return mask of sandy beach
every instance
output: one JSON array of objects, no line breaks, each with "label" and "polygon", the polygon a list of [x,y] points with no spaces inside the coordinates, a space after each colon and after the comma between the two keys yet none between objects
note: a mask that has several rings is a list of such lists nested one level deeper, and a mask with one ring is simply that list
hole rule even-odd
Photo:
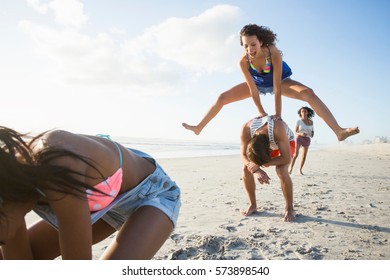
[{"label": "sandy beach", "polygon": [[[273,167],[266,169],[272,181],[270,185],[257,185],[258,214],[248,217],[241,216],[240,211],[246,208],[248,203],[241,179],[241,160],[239,155],[230,156],[166,159],[158,160],[162,166],[179,185],[182,191],[182,206],[177,227],[165,244],[155,256],[156,260],[210,260],[245,260],[249,259],[268,260],[302,259],[309,260],[390,260],[390,144],[379,144],[355,145],[350,146],[342,144],[338,146],[309,152],[302,176],[298,173],[299,157],[292,175],[294,187],[294,204],[297,215],[296,221],[291,223],[283,222],[284,199]],[[96,260],[113,237],[94,246],[93,252]],[[29,221],[36,219],[36,215],[30,214]]]}]

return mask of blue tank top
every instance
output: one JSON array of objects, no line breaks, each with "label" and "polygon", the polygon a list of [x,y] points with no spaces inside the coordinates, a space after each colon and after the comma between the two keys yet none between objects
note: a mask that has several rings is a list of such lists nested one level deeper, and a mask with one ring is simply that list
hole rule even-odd
[{"label": "blue tank top", "polygon": [[[273,68],[272,61],[271,52],[269,52],[270,54],[271,64],[269,73],[263,73],[251,67],[250,62],[248,57],[249,71],[257,87],[273,87]],[[291,69],[285,61],[282,61],[282,80],[292,75],[292,73]]]}]

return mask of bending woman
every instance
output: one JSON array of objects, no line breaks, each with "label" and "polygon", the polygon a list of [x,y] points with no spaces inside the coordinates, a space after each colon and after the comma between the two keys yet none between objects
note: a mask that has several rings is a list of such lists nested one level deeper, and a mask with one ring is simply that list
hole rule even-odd
[{"label": "bending woman", "polygon": [[[100,258],[105,259],[151,259],[164,243],[171,233],[176,223],[180,206],[180,190],[153,158],[142,152],[130,149],[108,139],[95,136],[81,135],[59,130],[44,133],[32,138],[5,127],[0,127],[0,240],[1,244],[0,259],[53,259],[59,256],[63,259],[92,259],[92,245],[101,241],[118,231],[116,236]],[[44,219],[28,227],[24,217],[32,210]]]},{"label": "bending woman", "polygon": [[293,184],[288,172],[288,167],[295,148],[294,134],[288,126],[279,118],[266,116],[264,117],[258,117],[251,120],[244,124],[241,131],[241,156],[243,164],[243,181],[245,190],[249,200],[249,207],[241,214],[248,216],[257,211],[256,188],[254,177],[256,177],[260,184],[269,184],[270,178],[263,168],[273,165],[279,178],[282,191],[285,201],[284,221],[293,221],[295,218],[295,213],[293,205]]},{"label": "bending woman", "polygon": [[224,105],[251,97],[256,105],[260,117],[267,115],[261,103],[259,94],[274,94],[275,98],[275,115],[281,117],[282,115],[282,107],[281,96],[297,99],[309,103],[314,110],[327,124],[333,131],[340,142],[350,136],[359,133],[359,128],[342,128],[338,123],[328,108],[317,96],[312,89],[297,81],[290,78],[292,72],[287,63],[283,61],[281,51],[275,46],[276,36],[270,29],[260,25],[250,24],[243,27],[240,32],[240,42],[244,49],[244,53],[240,60],[240,67],[246,81],[237,85],[219,95],[215,103],[197,125],[181,124],[187,129],[193,131],[197,136],[204,128],[218,113]]}]

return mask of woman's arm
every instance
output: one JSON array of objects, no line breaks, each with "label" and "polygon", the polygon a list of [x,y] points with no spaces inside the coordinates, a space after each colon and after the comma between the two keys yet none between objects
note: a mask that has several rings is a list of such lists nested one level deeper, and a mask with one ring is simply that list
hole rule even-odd
[{"label": "woman's arm", "polygon": [[240,146],[241,156],[243,163],[251,173],[255,173],[260,167],[256,164],[250,161],[248,158],[246,153],[249,141],[251,140],[250,127],[251,120],[242,127],[241,134],[241,144]]},{"label": "woman's arm", "polygon": [[247,150],[248,144],[251,138],[249,125],[251,121],[250,121],[243,125],[243,126],[241,130],[240,141],[241,139],[240,145],[241,159],[242,157],[243,164],[247,166],[251,163],[249,159],[248,160],[246,152]]},{"label": "woman's arm", "polygon": [[314,124],[312,120],[311,122],[312,127],[311,134],[311,138],[315,137],[314,136]]},{"label": "woman's arm", "polygon": [[294,132],[295,134],[295,135],[299,136],[300,135],[299,130],[299,121],[297,121]]},{"label": "woman's arm", "polygon": [[270,178],[267,173],[263,170],[262,170],[260,166],[250,161],[247,157],[246,153],[249,141],[251,140],[250,129],[250,123],[251,121],[247,122],[242,128],[241,135],[241,143],[240,147],[241,151],[241,156],[243,163],[246,167],[251,173],[256,175],[257,180],[262,184],[269,184],[270,180]]},{"label": "woman's arm", "polygon": [[263,106],[262,106],[258,90],[256,85],[249,71],[248,59],[247,58],[245,52],[244,54],[240,60],[240,67],[243,74],[253,100],[258,110],[261,117],[267,115],[267,114],[264,110]]},{"label": "woman's arm", "polygon": [[56,194],[60,198],[49,203],[58,220],[59,232],[59,243],[61,251],[62,259],[74,259],[72,260],[92,259],[92,230],[90,212],[87,199],[85,199],[69,194],[65,195],[61,194]]},{"label": "woman's arm", "polygon": [[273,88],[275,100],[275,115],[279,117],[281,117],[282,113],[282,109],[281,90],[282,66],[282,56],[280,52],[275,46],[271,45],[272,46],[269,46],[271,54],[273,71]]},{"label": "woman's arm", "polygon": [[276,157],[271,159],[272,160],[266,164],[268,165],[285,165],[290,163],[291,159],[290,150],[290,146],[286,131],[284,122],[280,120],[276,120],[274,124],[274,136],[276,143],[277,143],[280,155]]},{"label": "woman's arm", "polygon": [[[59,244],[61,256],[63,260],[71,259],[73,260],[92,259],[92,233],[91,214],[89,208],[86,191],[82,186],[78,185],[81,190],[73,190],[64,186],[56,185],[53,185],[45,191],[45,198],[51,209],[57,218],[58,226],[58,230]],[[81,150],[85,148],[86,142],[82,141],[80,136],[62,131],[52,132],[47,140],[47,144],[59,148],[63,147],[68,149],[74,145],[78,148],[71,151],[79,154]],[[81,183],[86,183],[87,177],[82,174],[87,174],[89,166],[84,162],[76,158],[68,156],[64,156],[51,161],[50,164],[57,166],[63,166],[71,169],[79,175],[72,174],[73,178]],[[67,147],[67,142],[72,143]]]}]

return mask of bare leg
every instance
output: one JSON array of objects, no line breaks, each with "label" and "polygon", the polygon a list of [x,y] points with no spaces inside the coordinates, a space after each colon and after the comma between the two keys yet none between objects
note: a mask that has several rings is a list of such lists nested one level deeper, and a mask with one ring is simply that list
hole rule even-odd
[{"label": "bare leg", "polygon": [[282,95],[287,97],[296,99],[304,101],[308,103],[313,109],[327,124],[335,133],[339,141],[343,141],[350,136],[354,135],[360,132],[359,127],[351,128],[344,128],[340,127],[330,110],[327,107],[316,95],[313,90],[302,84],[298,82],[291,79],[287,79],[282,81]]},{"label": "bare leg", "polygon": [[58,231],[45,221],[41,220],[31,226],[28,230],[32,252],[33,252],[33,258],[39,260],[46,260],[53,259],[57,257],[61,254],[60,251],[59,242]]},{"label": "bare leg", "polygon": [[294,155],[292,159],[290,167],[289,174],[291,174],[296,160],[299,154],[299,150],[301,146],[302,145],[297,144],[297,141],[296,143]]},{"label": "bare leg", "polygon": [[295,212],[293,206],[293,184],[288,172],[288,170],[289,164],[281,166],[276,166],[276,172],[280,180],[283,194],[286,203],[284,217],[284,221],[288,221],[289,222],[294,220],[295,218]]},{"label": "bare leg", "polygon": [[109,246],[101,258],[104,259],[130,259],[134,260],[141,259],[151,259],[164,243],[171,233],[173,229],[173,225],[170,219],[160,210],[154,207],[148,206],[144,206],[139,209],[127,220],[118,233],[114,241]]},{"label": "bare leg", "polygon": [[309,147],[307,146],[308,147],[303,146],[303,152],[300,165],[300,174],[303,175],[305,175],[302,172],[303,167],[306,160],[306,158],[308,151]]},{"label": "bare leg", "polygon": [[246,83],[242,83],[220,94],[218,98],[200,122],[196,125],[190,125],[186,123],[182,124],[185,128],[192,131],[197,135],[199,135],[205,126],[217,115],[224,105],[245,99],[251,97],[248,87]]},{"label": "bare leg", "polygon": [[[54,259],[61,255],[59,243],[58,231],[55,229],[44,220],[41,220],[29,227],[28,231],[32,250],[34,259],[43,260]],[[115,229],[102,220],[98,220],[92,227],[93,237],[93,245],[103,240],[115,232]]]},{"label": "bare leg", "polygon": [[248,216],[256,212],[257,212],[256,194],[255,191],[255,182],[253,174],[249,171],[245,165],[243,167],[243,178],[244,188],[247,194],[249,201],[249,206],[246,210],[241,212],[242,215],[247,216]]}]

